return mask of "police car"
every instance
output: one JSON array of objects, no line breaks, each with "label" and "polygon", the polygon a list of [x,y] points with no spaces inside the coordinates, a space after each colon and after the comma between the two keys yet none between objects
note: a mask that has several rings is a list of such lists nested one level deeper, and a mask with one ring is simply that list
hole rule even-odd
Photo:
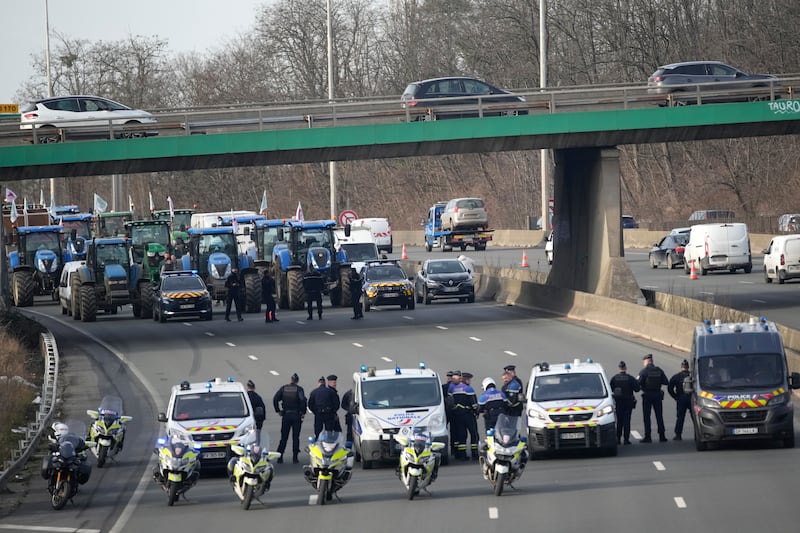
[{"label": "police car", "polygon": [[616,422],[615,405],[609,383],[602,366],[589,359],[582,361],[576,359],[571,363],[554,364],[538,363],[533,367],[527,394],[528,445],[530,453],[573,449],[594,449],[611,456],[617,454]]},{"label": "police car", "polygon": [[200,456],[202,467],[213,466],[225,467],[231,455],[230,446],[237,443],[255,424],[254,412],[243,384],[230,378],[226,381],[216,378],[207,382],[191,383],[184,381],[172,388],[167,412],[158,414],[158,421],[166,424],[166,436],[175,436],[201,444]]},{"label": "police car", "polygon": [[363,469],[370,469],[376,461],[397,460],[403,447],[393,438],[405,427],[423,429],[431,434],[433,441],[446,444],[442,452],[442,464],[448,464],[449,439],[441,381],[435,371],[426,368],[424,363],[420,363],[418,368],[399,368],[380,370],[373,367],[362,366],[359,372],[353,374],[353,395],[354,405],[352,410],[355,459],[361,462]]},{"label": "police car", "polygon": [[399,305],[401,309],[415,309],[414,286],[396,260],[388,260],[386,261],[373,261],[367,262],[363,272],[364,277],[363,290],[364,295],[363,300],[365,311],[369,312],[372,306],[381,305]]},{"label": "police car", "polygon": [[208,320],[212,320],[213,314],[211,297],[205,283],[196,271],[162,272],[160,285],[155,295],[155,300],[153,306],[153,319],[162,323],[170,318],[194,316]]}]

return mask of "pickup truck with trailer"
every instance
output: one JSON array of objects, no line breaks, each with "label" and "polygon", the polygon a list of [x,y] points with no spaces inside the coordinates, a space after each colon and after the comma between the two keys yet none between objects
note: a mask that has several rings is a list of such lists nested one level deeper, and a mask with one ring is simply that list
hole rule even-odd
[{"label": "pickup truck with trailer", "polygon": [[450,251],[456,248],[460,248],[463,252],[469,246],[473,247],[475,251],[484,251],[488,241],[492,240],[493,230],[443,230],[441,224],[441,215],[446,205],[446,202],[439,202],[430,208],[427,220],[425,223],[425,248],[429,253],[434,247],[439,248],[443,251]]}]

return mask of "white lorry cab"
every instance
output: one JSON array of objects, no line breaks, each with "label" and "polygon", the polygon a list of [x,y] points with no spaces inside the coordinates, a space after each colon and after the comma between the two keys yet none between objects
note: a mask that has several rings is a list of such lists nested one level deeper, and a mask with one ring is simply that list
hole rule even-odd
[{"label": "white lorry cab", "polygon": [[397,460],[403,448],[394,438],[402,428],[421,428],[431,435],[434,441],[443,443],[442,464],[449,463],[449,439],[442,386],[439,376],[435,371],[426,368],[423,362],[416,368],[399,368],[381,370],[371,367],[362,366],[359,372],[353,373],[353,404],[352,408],[355,460],[361,462],[363,469],[370,469],[376,461]]},{"label": "white lorry cab", "polygon": [[365,227],[352,228],[348,237],[343,227],[334,231],[335,243],[335,248],[344,252],[347,260],[359,273],[363,272],[367,262],[380,260],[378,249],[370,229]]},{"label": "white lorry cab", "polygon": [[231,455],[231,445],[235,444],[255,426],[254,412],[244,385],[229,378],[226,382],[218,377],[207,382],[191,383],[184,381],[172,387],[171,394],[166,413],[159,413],[158,421],[166,424],[166,436],[178,436],[185,440],[192,441],[200,451],[200,457],[203,467],[212,466],[225,467]]},{"label": "white lorry cab", "polygon": [[530,454],[562,450],[593,449],[614,457],[617,453],[615,402],[608,380],[601,365],[589,359],[582,361],[575,359],[572,363],[550,364],[543,362],[533,366],[527,393],[528,448]]},{"label": "white lorry cab", "polygon": [[685,247],[684,256],[684,271],[689,274],[693,262],[696,269],[702,276],[712,270],[728,270],[733,273],[738,269],[743,269],[745,273],[750,273],[752,269],[752,262],[748,229],[745,223],[724,223],[720,224],[701,224],[691,226],[689,240]]},{"label": "white lorry cab", "polygon": [[377,247],[379,251],[384,251],[391,254],[393,250],[393,239],[391,226],[387,218],[361,218],[351,221],[351,229],[364,227],[370,230]]}]

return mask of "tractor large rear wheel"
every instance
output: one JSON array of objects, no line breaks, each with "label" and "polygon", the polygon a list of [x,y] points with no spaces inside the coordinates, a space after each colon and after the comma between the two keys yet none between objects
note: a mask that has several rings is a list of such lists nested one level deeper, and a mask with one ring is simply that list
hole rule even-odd
[{"label": "tractor large rear wheel", "polygon": [[302,310],[305,305],[305,294],[303,284],[303,276],[301,270],[291,270],[287,272],[288,292],[288,307],[292,310]]},{"label": "tractor large rear wheel", "polygon": [[92,322],[96,321],[97,303],[97,297],[94,285],[90,284],[86,284],[81,286],[79,297],[80,297],[80,308],[81,320],[84,322]]},{"label": "tractor large rear wheel", "polygon": [[289,309],[289,296],[287,273],[278,270],[273,277],[276,281],[276,295],[277,304],[280,309]]},{"label": "tractor large rear wheel", "polygon": [[244,275],[245,301],[245,313],[260,313],[261,309],[261,282],[257,272],[249,272]]},{"label": "tractor large rear wheel", "polygon": [[34,302],[34,294],[35,288],[31,271],[18,271],[13,273],[12,287],[14,303],[17,307],[23,307],[32,306]]},{"label": "tractor large rear wheel", "polygon": [[81,320],[80,301],[80,282],[75,275],[71,286],[70,297],[70,301],[71,313],[74,320]]},{"label": "tractor large rear wheel", "polygon": [[149,281],[141,284],[140,291],[141,318],[147,319],[152,318],[153,312],[153,286]]}]

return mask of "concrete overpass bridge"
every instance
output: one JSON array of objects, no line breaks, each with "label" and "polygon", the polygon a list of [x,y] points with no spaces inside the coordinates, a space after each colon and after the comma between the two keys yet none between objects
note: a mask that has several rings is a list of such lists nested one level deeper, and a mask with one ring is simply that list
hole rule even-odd
[{"label": "concrete overpass bridge", "polygon": [[547,284],[632,301],[640,295],[625,261],[620,223],[621,205],[618,145],[796,134],[800,129],[800,100],[781,100],[690,106],[655,106],[652,98],[623,98],[614,109],[596,105],[555,112],[552,96],[544,105],[528,100],[529,114],[454,120],[414,121],[396,111],[375,110],[329,116],[328,127],[318,127],[307,113],[299,115],[302,129],[281,127],[263,130],[264,122],[259,120],[258,131],[225,131],[234,121],[219,121],[215,130],[204,135],[166,135],[137,139],[105,140],[0,147],[0,178],[10,180],[254,166],[537,149],[553,149],[555,164],[554,199],[558,209],[555,216],[557,254]]}]

